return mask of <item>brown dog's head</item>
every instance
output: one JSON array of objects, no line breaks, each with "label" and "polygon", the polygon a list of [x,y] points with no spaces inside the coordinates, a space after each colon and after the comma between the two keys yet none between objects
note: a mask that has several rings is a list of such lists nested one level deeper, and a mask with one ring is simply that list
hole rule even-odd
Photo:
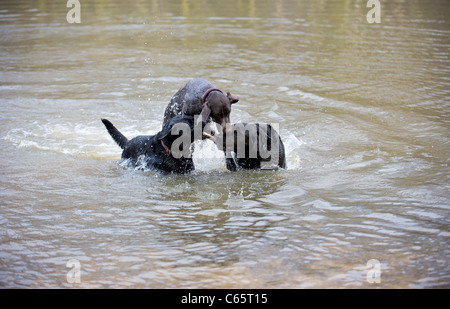
[{"label": "brown dog's head", "polygon": [[226,131],[231,129],[231,126],[229,125],[230,121],[231,105],[238,102],[239,98],[228,91],[226,96],[222,91],[216,88],[211,88],[206,91],[203,97],[202,102],[203,107],[198,121],[208,122],[207,121],[210,116],[213,121],[219,124],[222,128],[224,133],[226,133]]}]

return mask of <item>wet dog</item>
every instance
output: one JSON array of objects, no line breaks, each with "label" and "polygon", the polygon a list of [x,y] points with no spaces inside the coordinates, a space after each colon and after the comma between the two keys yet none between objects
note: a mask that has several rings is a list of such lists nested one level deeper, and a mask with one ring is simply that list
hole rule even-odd
[{"label": "wet dog", "polygon": [[[122,160],[128,160],[133,167],[156,170],[165,173],[176,173],[185,174],[190,172],[195,169],[190,153],[190,145],[195,139],[194,129],[195,125],[193,116],[179,115],[168,120],[161,131],[154,135],[144,136],[139,136],[129,140],[107,119],[102,119],[102,121],[114,141],[123,149],[122,156]],[[202,123],[201,131],[205,123]]]},{"label": "wet dog", "polygon": [[221,90],[216,88],[209,82],[201,78],[196,78],[191,80],[181,88],[178,91],[172,98],[165,111],[163,125],[167,123],[168,120],[175,116],[180,114],[192,116],[196,115],[200,115],[199,121],[208,122],[209,116],[215,122],[219,124],[225,131],[230,120],[231,105],[238,102],[239,98],[229,92],[225,95]]},{"label": "wet dog", "polygon": [[286,161],[284,145],[277,131],[269,124],[255,124],[239,123],[232,125],[232,132],[220,137],[213,136],[205,132],[201,133],[206,137],[214,141],[220,150],[224,150],[228,153],[232,153],[233,159],[238,169],[271,169],[286,168]]}]

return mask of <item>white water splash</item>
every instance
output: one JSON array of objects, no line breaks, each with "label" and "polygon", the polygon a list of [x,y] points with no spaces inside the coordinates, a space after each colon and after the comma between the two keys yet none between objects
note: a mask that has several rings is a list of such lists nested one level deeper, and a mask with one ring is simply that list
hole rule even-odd
[{"label": "white water splash", "polygon": [[[54,124],[50,123],[46,124],[33,123],[24,128],[18,128],[8,131],[2,139],[10,142],[20,148],[30,148],[42,151],[50,151],[76,157],[80,157],[113,160],[119,160],[121,156],[122,150],[116,145],[107,132],[101,125],[73,124]],[[211,140],[197,140],[192,145],[192,157],[197,171],[201,171],[206,172],[216,170],[222,171],[226,170],[225,155]],[[282,139],[285,146],[286,159],[288,169],[298,169],[302,168],[301,149],[303,142],[296,137],[293,133],[287,132],[283,132]],[[145,134],[139,131],[133,126],[121,128],[121,131],[130,138]],[[156,127],[147,134],[154,134],[158,128]]]},{"label": "white water splash", "polygon": [[193,152],[192,157],[195,167],[197,171],[225,170],[226,170],[225,156],[223,152],[219,150],[213,142],[209,140],[205,140],[201,141],[199,140],[194,142],[192,146],[194,151]]}]

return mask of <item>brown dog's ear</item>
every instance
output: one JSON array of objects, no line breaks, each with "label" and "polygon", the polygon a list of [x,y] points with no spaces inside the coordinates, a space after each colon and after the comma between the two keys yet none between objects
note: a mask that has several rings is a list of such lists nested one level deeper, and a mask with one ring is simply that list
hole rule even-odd
[{"label": "brown dog's ear", "polygon": [[229,92],[227,92],[227,96],[230,101],[231,104],[237,103],[239,101],[239,97]]},{"label": "brown dog's ear", "polygon": [[204,103],[203,108],[200,114],[200,117],[198,117],[197,121],[197,125],[198,124],[202,122],[207,122],[208,119],[211,112],[211,110],[209,106],[209,102],[205,102],[205,105]]}]

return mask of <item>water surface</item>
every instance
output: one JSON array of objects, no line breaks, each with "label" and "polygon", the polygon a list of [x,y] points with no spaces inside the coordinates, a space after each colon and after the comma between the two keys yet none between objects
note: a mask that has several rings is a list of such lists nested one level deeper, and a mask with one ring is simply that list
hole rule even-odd
[{"label": "water surface", "polygon": [[[448,1],[381,1],[381,24],[368,24],[366,1],[132,1],[82,1],[81,24],[68,24],[65,1],[3,1],[0,10],[0,150],[0,286],[10,288],[49,287],[116,288],[419,288],[450,287],[449,216],[450,203],[449,164],[450,25]],[[237,94],[242,101],[232,107],[231,122],[256,122],[277,123],[287,151],[287,170],[227,172],[222,156],[210,142],[199,143],[194,154],[197,171],[190,175],[163,175],[150,171],[135,171],[119,166],[120,152],[99,120],[107,117],[127,136],[156,133],[160,128],[164,111],[172,95],[193,77],[204,77],[221,89]],[[80,261],[81,283],[67,282],[68,260]],[[381,283],[367,282],[368,260],[380,261]]]}]

